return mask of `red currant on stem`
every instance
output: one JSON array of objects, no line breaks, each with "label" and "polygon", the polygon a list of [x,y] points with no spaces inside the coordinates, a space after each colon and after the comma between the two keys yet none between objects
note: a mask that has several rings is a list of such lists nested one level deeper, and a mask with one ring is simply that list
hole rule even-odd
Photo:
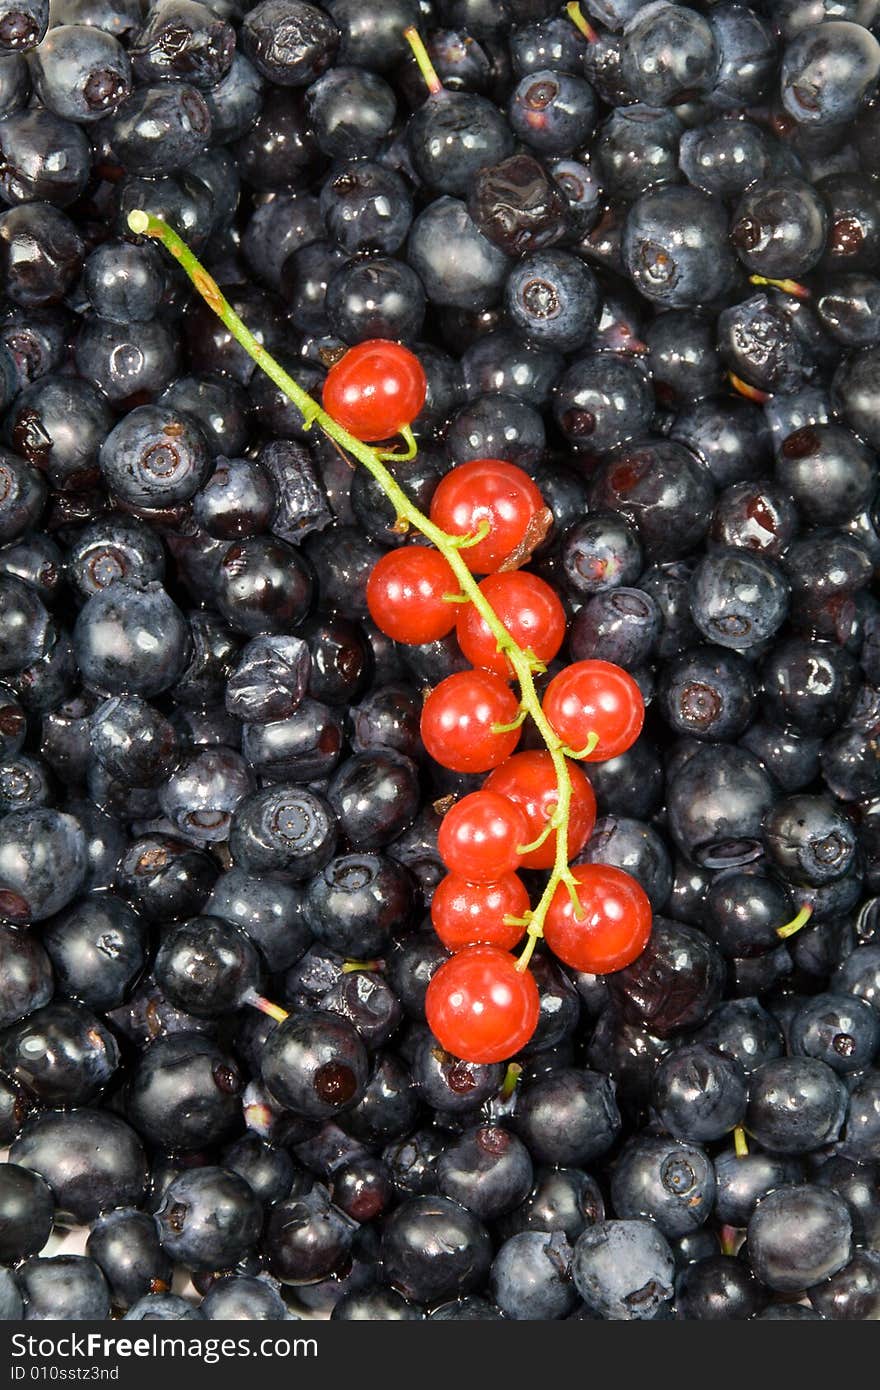
[{"label": "red currant on stem", "polygon": [[448,598],[457,593],[458,584],[447,561],[437,550],[419,545],[407,545],[399,549],[386,552],[375,564],[367,582],[366,597],[370,615],[381,631],[394,640],[405,644],[416,645],[438,640],[450,632],[456,621],[456,607]]},{"label": "red currant on stem", "polygon": [[606,761],[623,753],[636,741],[644,722],[644,701],[638,686],[628,673],[612,663],[596,660],[586,660],[569,665],[549,683],[543,699],[543,711],[548,722],[573,755],[588,761]]},{"label": "red currant on stem", "polygon": [[517,698],[501,678],[488,672],[474,670],[454,674],[441,681],[428,696],[423,707],[421,719],[422,740],[428,754],[443,766],[458,772],[485,772],[503,762],[513,752],[520,737],[521,712]]},{"label": "red currant on stem", "polygon": [[426,1017],[428,1025],[442,1047],[463,1060],[485,1064],[507,1060],[525,1046],[534,1033],[539,1018],[539,996],[533,975],[519,971],[514,956],[495,947],[478,945],[465,948],[441,965],[432,978],[426,994]]},{"label": "red currant on stem", "polygon": [[438,847],[441,858],[451,872],[462,876],[474,883],[491,882],[516,869],[520,859],[518,847],[524,844],[528,837],[528,822],[522,809],[510,800],[488,790],[481,790],[465,796],[451,807],[444,817],[438,833]]},{"label": "red currant on stem", "polygon": [[558,958],[574,969],[594,974],[602,974],[621,969],[636,959],[646,945],[652,926],[652,910],[646,894],[634,878],[616,867],[599,864],[585,864],[572,867],[577,905],[567,883],[560,883],[551,901],[544,923],[544,937],[547,944]]},{"label": "red currant on stem", "polygon": [[[512,638],[521,649],[531,652],[540,663],[547,664],[557,655],[565,636],[565,611],[555,591],[540,577],[521,571],[492,574],[481,582],[479,588]],[[497,639],[475,605],[467,604],[458,614],[456,633],[462,653],[474,665],[512,680],[514,674],[508,657],[498,650]]]},{"label": "red currant on stem", "polygon": [[[532,844],[541,839],[541,844],[520,856],[521,867],[529,869],[551,869],[554,864],[556,849],[556,829],[551,825],[558,798],[557,776],[550,753],[544,750],[530,750],[515,754],[490,774],[484,785],[484,790],[491,790],[512,801],[523,809],[528,823],[528,841]],[[596,801],[589,781],[577,765],[568,762],[567,768],[571,784],[571,796],[567,840],[568,857],[580,853],[591,833],[596,819]]]},{"label": "red currant on stem", "polygon": [[442,478],[431,500],[430,520],[453,537],[474,537],[485,531],[483,538],[461,549],[462,557],[472,573],[488,574],[497,571],[516,555],[519,563],[525,563],[534,546],[542,540],[550,519],[539,489],[523,470],[503,460],[488,459],[471,461],[458,466]]},{"label": "red currant on stem", "polygon": [[330,370],[324,382],[322,399],[326,410],[340,426],[360,440],[369,442],[389,439],[411,425],[424,404],[427,388],[425,373],[417,357],[401,344],[382,339],[371,339],[353,346]]},{"label": "red currant on stem", "polygon": [[431,919],[438,936],[448,950],[455,952],[473,944],[488,944],[507,951],[512,950],[522,938],[529,909],[528,893],[516,873],[506,873],[493,882],[473,883],[456,874],[448,874],[435,888],[431,904]]}]

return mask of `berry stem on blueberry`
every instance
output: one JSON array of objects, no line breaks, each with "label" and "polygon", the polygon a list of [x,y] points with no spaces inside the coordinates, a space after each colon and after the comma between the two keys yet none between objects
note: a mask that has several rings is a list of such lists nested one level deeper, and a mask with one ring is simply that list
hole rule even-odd
[{"label": "berry stem on blueberry", "polygon": [[813,909],[811,905],[805,904],[791,921],[776,929],[776,934],[780,939],[785,940],[799,932],[809,921],[812,915]]},{"label": "berry stem on blueberry", "polygon": [[242,1002],[255,1008],[269,1017],[280,1023],[288,1018],[288,1012],[279,1005],[273,1003],[251,988],[242,997]]},{"label": "berry stem on blueberry", "polygon": [[756,274],[749,276],[750,283],[756,286],[767,286],[778,289],[783,292],[803,300],[811,298],[811,292],[807,287],[791,279],[777,279],[769,278]]},{"label": "berry stem on blueberry", "polygon": [[436,95],[443,91],[443,86],[434,67],[424,43],[417,29],[413,26],[408,26],[404,31],[404,37],[409,45],[430,94]]},{"label": "berry stem on blueberry", "polygon": [[575,26],[588,42],[598,42],[598,33],[586,19],[577,0],[571,0],[566,6],[566,13]]},{"label": "berry stem on blueberry", "polygon": [[522,1066],[514,1061],[508,1064],[499,1094],[502,1100],[507,1100],[512,1096],[522,1072]]},{"label": "berry stem on blueberry", "polygon": [[741,1158],[748,1156],[749,1151],[746,1133],[744,1129],[741,1125],[737,1125],[733,1132],[735,1153]]},{"label": "berry stem on blueberry", "polygon": [[766,404],[771,398],[770,393],[761,390],[746,382],[731,371],[728,375],[728,380],[735,391],[747,399],[757,404]]},{"label": "berry stem on blueberry", "polygon": [[[569,865],[568,832],[572,795],[572,784],[564,745],[546,717],[533,679],[537,664],[532,653],[521,648],[504,626],[460,554],[462,539],[444,532],[414,505],[383,463],[383,454],[349,433],[296,383],[253,336],[222,294],[218,286],[180,236],[161,219],[138,209],[127,216],[131,232],[159,240],[177,261],[204,300],[248,354],[302,413],[306,429],[315,423],[335,443],[366,467],[394,507],[397,517],[413,526],[443,555],[460,585],[461,595],[472,602],[496,640],[498,651],[506,655],[519,686],[522,718],[530,715],[551,757],[557,784],[556,807],[550,828],[556,830],[554,862],[541,898],[530,916],[525,946],[517,962],[517,971],[526,971],[559,883],[565,883],[577,915],[583,916],[578,899],[576,880]],[[410,430],[400,431],[408,443],[415,441]]]}]

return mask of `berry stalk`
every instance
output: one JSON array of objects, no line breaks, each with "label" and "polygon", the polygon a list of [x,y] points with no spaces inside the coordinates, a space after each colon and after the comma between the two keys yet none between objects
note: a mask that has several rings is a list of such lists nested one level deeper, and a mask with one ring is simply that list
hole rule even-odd
[{"label": "berry stalk", "polygon": [[351,435],[305,392],[253,336],[222,294],[218,285],[179,235],[161,219],[141,210],[132,210],[127,218],[131,232],[158,240],[177,261],[203,299],[249,355],[301,412],[306,430],[316,424],[324,433],[367,469],[395,508],[399,524],[413,526],[443,555],[459,583],[461,595],[473,604],[497,641],[497,648],[508,658],[519,686],[521,714],[532,718],[551,757],[556,777],[557,797],[547,834],[556,831],[555,858],[546,886],[535,909],[529,914],[526,944],[517,962],[517,970],[526,971],[557,887],[565,883],[577,915],[582,915],[577,893],[577,882],[568,862],[568,836],[572,789],[567,756],[586,757],[595,745],[593,739],[578,754],[566,749],[546,718],[534,682],[534,673],[545,669],[513,639],[489,602],[459,553],[473,539],[450,535],[437,526],[412,503],[386,466],[385,460],[412,456],[417,445],[409,427],[401,431],[409,451],[406,455],[382,452]]}]

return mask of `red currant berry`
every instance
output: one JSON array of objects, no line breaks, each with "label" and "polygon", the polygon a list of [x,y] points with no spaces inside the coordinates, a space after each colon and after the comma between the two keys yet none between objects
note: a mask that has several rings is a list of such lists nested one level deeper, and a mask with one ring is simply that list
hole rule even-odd
[{"label": "red currant berry", "polygon": [[629,674],[617,665],[600,660],[585,660],[570,665],[551,680],[544,695],[543,710],[546,718],[564,744],[576,753],[587,746],[592,734],[598,736],[598,742],[585,761],[605,761],[621,755],[636,741],[644,722],[644,701],[638,686]]},{"label": "red currant berry", "polygon": [[532,975],[528,971],[518,972],[514,956],[495,947],[478,945],[468,947],[454,955],[437,970],[428,987],[425,1006],[428,1025],[442,1047],[455,1056],[470,1062],[486,1064],[507,1060],[527,1044],[534,1033],[539,1017],[539,994]]},{"label": "red currant berry", "polygon": [[486,944],[495,946],[502,950],[512,950],[522,938],[525,927],[514,922],[505,922],[505,918],[522,919],[530,906],[527,891],[516,874],[508,873],[493,883],[472,883],[456,874],[448,874],[435,888],[431,904],[431,919],[438,936],[448,951],[457,952],[469,945]]},{"label": "red currant berry", "polygon": [[455,605],[445,600],[444,596],[457,594],[459,585],[448,563],[437,550],[418,545],[407,545],[400,549],[386,552],[375,564],[368,580],[366,594],[370,615],[380,630],[393,639],[406,644],[421,644],[437,640],[450,632],[456,621]]},{"label": "red currant berry", "polygon": [[616,867],[599,864],[585,864],[572,867],[582,914],[577,914],[565,883],[559,885],[550,904],[544,923],[545,942],[559,959],[576,970],[593,974],[603,974],[621,969],[633,962],[645,948],[651,932],[652,912],[648,897],[634,878]]},{"label": "red currant berry", "polygon": [[520,860],[518,849],[528,838],[528,824],[523,810],[509,800],[490,791],[481,790],[465,796],[446,813],[439,829],[438,847],[441,858],[449,870],[476,883],[491,882],[516,869]]},{"label": "red currant berry", "polygon": [[[557,804],[558,794],[556,774],[550,754],[545,749],[517,753],[498,768],[487,778],[483,789],[494,791],[516,803],[524,810],[529,825],[528,842],[536,840],[544,830]],[[577,765],[569,761],[568,768],[572,786],[567,841],[568,854],[570,859],[584,847],[593,829],[596,815],[596,802],[590,783]],[[520,857],[520,866],[529,869],[549,869],[555,861],[556,835],[554,830],[540,847]]]},{"label": "red currant berry", "polygon": [[[521,649],[530,649],[541,662],[548,663],[557,655],[565,636],[565,610],[551,586],[537,576],[521,571],[511,571],[489,576],[480,583],[480,589],[504,626]],[[496,638],[474,605],[469,604],[461,607],[456,628],[459,645],[465,657],[474,665],[510,679],[514,673],[506,656],[498,651]]]},{"label": "red currant berry", "polygon": [[381,338],[362,342],[351,348],[329,371],[323,386],[323,404],[326,411],[338,424],[362,441],[373,442],[389,439],[414,420],[424,405],[427,387],[424,370],[415,355],[399,344]]},{"label": "red currant berry", "polygon": [[527,543],[527,534],[544,509],[543,497],[534,482],[519,468],[505,461],[490,459],[467,462],[457,467],[443,477],[431,500],[430,519],[451,536],[477,535],[482,522],[490,527],[485,538],[472,546],[462,549],[461,555],[472,572],[482,574],[494,573],[513,552]]},{"label": "red currant berry", "polygon": [[497,727],[511,724],[517,717],[519,709],[518,701],[507,684],[499,677],[484,671],[473,670],[454,674],[441,681],[428,696],[423,707],[421,719],[422,740],[429,755],[443,766],[458,772],[483,772],[495,767],[509,757],[519,741],[519,728],[500,733]]}]

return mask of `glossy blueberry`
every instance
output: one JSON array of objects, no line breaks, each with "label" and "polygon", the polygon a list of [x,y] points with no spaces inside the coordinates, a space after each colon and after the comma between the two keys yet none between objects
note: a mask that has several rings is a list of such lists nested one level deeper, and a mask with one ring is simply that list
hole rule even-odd
[{"label": "glossy blueberry", "polygon": [[495,105],[485,97],[471,92],[452,92],[442,88],[438,93],[429,95],[409,120],[406,130],[406,142],[414,171],[426,188],[436,193],[463,197],[469,192],[473,179],[483,167],[495,165],[513,153],[514,139],[507,121]]},{"label": "glossy blueberry", "polygon": [[508,118],[513,132],[520,141],[543,156],[566,156],[585,144],[594,127],[597,109],[596,97],[592,87],[582,76],[559,70],[546,68],[527,73],[514,88],[508,104]]},{"label": "glossy blueberry", "polygon": [[836,20],[829,30],[823,25],[804,29],[788,44],[782,56],[781,73],[781,93],[784,106],[797,122],[806,126],[821,127],[853,120],[864,96],[875,88],[880,71],[880,47],[871,33],[860,25]]},{"label": "glossy blueberry", "polygon": [[305,86],[314,81],[332,63],[338,49],[340,37],[337,27],[322,10],[301,0],[262,0],[248,14],[242,26],[240,41],[245,54],[264,77],[279,85],[290,86]]},{"label": "glossy blueberry", "polygon": [[152,1144],[163,1145],[171,1133],[174,1137],[175,1149],[183,1153],[194,1152],[227,1138],[241,1127],[241,1098],[244,1082],[234,1062],[209,1038],[193,1032],[158,1037],[140,1057],[130,1077],[126,1099],[126,1113],[131,1123]]},{"label": "glossy blueberry", "polygon": [[121,1005],[146,962],[147,941],[144,923],[130,907],[113,893],[104,892],[87,897],[48,924],[42,934],[42,940],[52,963],[58,992],[80,1000],[91,1009],[102,1011]]},{"label": "glossy blueberry", "polygon": [[425,312],[425,295],[416,272],[404,262],[383,258],[355,261],[341,267],[329,278],[325,302],[328,321],[332,331],[349,344],[377,338],[394,339],[409,343],[419,337]]},{"label": "glossy blueberry", "polygon": [[235,46],[235,35],[231,26],[208,7],[194,0],[160,0],[150,10],[142,27],[132,39],[130,49],[135,76],[142,82],[169,80],[187,81],[199,88],[211,88],[229,71]]},{"label": "glossy blueberry", "polygon": [[455,464],[477,459],[499,457],[527,468],[538,461],[544,450],[546,440],[544,424],[540,414],[536,409],[513,396],[488,394],[477,398],[462,407],[452,419],[446,434],[447,448]]},{"label": "glossy blueberry", "polygon": [[713,31],[708,21],[694,11],[678,5],[646,5],[626,24],[621,51],[621,75],[638,99],[656,106],[680,104],[712,89],[718,72],[719,56]]},{"label": "glossy blueberry", "polygon": [[56,115],[81,123],[91,123],[111,112],[127,97],[131,89],[131,70],[128,57],[121,43],[109,33],[89,25],[68,24],[55,27],[30,58],[31,79],[37,94],[45,106]]},{"label": "glossy blueberry", "polygon": [[259,1236],[262,1222],[261,1207],[250,1186],[237,1174],[223,1168],[205,1167],[182,1173],[167,1187],[163,1202],[156,1214],[161,1246],[173,1260],[192,1270],[210,1270],[232,1266],[248,1252]]},{"label": "glossy blueberry", "polygon": [[520,1095],[515,1118],[517,1132],[527,1145],[534,1159],[540,1162],[569,1166],[585,1164],[607,1151],[612,1145],[621,1125],[613,1081],[593,1070],[570,1068],[550,1073],[546,1078],[526,1084]]},{"label": "glossy blueberry", "polygon": [[379,749],[370,753],[357,754],[344,763],[333,777],[328,789],[328,799],[338,819],[340,831],[353,847],[363,850],[377,849],[389,843],[411,822],[418,808],[418,780],[415,765],[407,758],[389,749]]},{"label": "glossy blueberry", "polygon": [[748,1231],[748,1249],[750,1262],[758,1278],[770,1288],[783,1292],[797,1292],[834,1274],[848,1262],[851,1250],[851,1220],[845,1202],[833,1192],[814,1185],[805,1184],[777,1189],[759,1202],[749,1222]]},{"label": "glossy blueberry", "polygon": [[520,261],[509,277],[505,289],[505,305],[508,316],[516,329],[537,345],[565,352],[584,347],[593,335],[599,304],[599,293],[593,274],[578,258],[565,251],[538,251]]},{"label": "glossy blueberry", "polygon": [[400,1205],[386,1224],[381,1247],[384,1279],[407,1297],[423,1303],[438,1303],[473,1291],[482,1286],[489,1270],[492,1248],[488,1233],[480,1221],[455,1202],[445,1197],[414,1197]]},{"label": "glossy blueberry", "polygon": [[411,878],[404,867],[379,855],[361,853],[334,858],[307,886],[303,906],[305,919],[317,938],[349,958],[367,960],[382,954],[392,932],[404,932],[412,912],[413,903]]},{"label": "glossy blueberry", "polygon": [[618,108],[609,115],[598,132],[595,147],[596,158],[607,194],[628,203],[656,185],[679,182],[678,151],[683,129],[682,124],[674,112],[641,103]]},{"label": "glossy blueberry", "polygon": [[527,1231],[512,1236],[501,1245],[496,1254],[489,1276],[489,1289],[496,1304],[506,1316],[515,1319],[553,1320],[565,1317],[574,1307],[577,1297],[571,1278],[572,1249],[562,1232],[551,1233]]},{"label": "glossy blueberry", "polygon": [[464,203],[447,195],[429,204],[414,220],[407,247],[407,260],[419,277],[429,301],[435,305],[477,309],[486,307],[498,300],[507,277],[509,262],[505,254],[484,235],[472,220]]},{"label": "glossy blueberry", "polygon": [[324,798],[303,788],[279,786],[253,793],[240,804],[233,817],[229,835],[230,850],[236,863],[253,872],[283,871],[297,880],[308,878],[318,871],[332,858],[337,834],[336,823],[331,806]]},{"label": "glossy blueberry", "polygon": [[534,156],[521,152],[481,170],[476,176],[468,193],[467,210],[480,233],[502,251],[512,255],[526,254],[556,243],[567,235],[571,219],[565,191]]},{"label": "glossy blueberry", "polygon": [[144,1151],[134,1130],[121,1118],[106,1111],[84,1108],[71,1111],[48,1111],[34,1117],[27,1123],[10,1150],[10,1161],[41,1175],[52,1189],[57,1210],[79,1223],[91,1223],[102,1210],[118,1206],[139,1205],[144,1197],[147,1178],[147,1166]]},{"label": "glossy blueberry", "polygon": [[659,689],[660,706],[669,725],[677,733],[712,740],[736,739],[752,719],[755,709],[755,688],[753,672],[747,661],[735,651],[709,645],[694,648],[671,659],[664,672]]},{"label": "glossy blueberry", "polygon": [[31,1257],[16,1274],[24,1302],[26,1320],[102,1320],[108,1317],[110,1308],[108,1288],[99,1266],[89,1258],[76,1255],[60,1255],[52,1257]]},{"label": "glossy blueberry", "polygon": [[615,1163],[611,1184],[612,1205],[619,1217],[626,1220],[644,1217],[652,1220],[668,1239],[678,1237],[700,1226],[708,1219],[714,1198],[715,1182],[711,1161],[699,1146],[663,1137],[642,1136],[629,1140]]},{"label": "glossy blueberry", "polygon": [[661,1060],[655,1077],[653,1107],[664,1129],[676,1138],[699,1144],[720,1139],[743,1120],[746,1102],[746,1086],[743,1072],[735,1061],[700,1044],[691,1044],[671,1053]]},{"label": "glossy blueberry", "polygon": [[170,1288],[173,1267],[170,1260],[160,1247],[158,1228],[155,1219],[151,1214],[131,1208],[122,1208],[102,1215],[94,1224],[86,1244],[86,1253],[99,1267],[107,1283],[113,1305],[126,1309],[151,1292],[159,1293],[159,1287]]},{"label": "glossy blueberry", "polygon": [[392,89],[385,80],[376,73],[365,68],[336,66],[313,82],[307,91],[307,104],[319,148],[331,158],[374,157],[393,127],[396,111],[396,99]]},{"label": "glossy blueberry", "polygon": [[578,862],[605,864],[618,868],[631,875],[642,886],[656,910],[661,910],[665,904],[672,886],[672,865],[668,851],[662,838],[651,824],[635,819],[614,815],[602,817],[597,821],[587,845],[578,857]]},{"label": "glossy blueberry", "polygon": [[846,1112],[846,1091],[836,1074],[822,1060],[806,1057],[789,1057],[766,1061],[750,1077],[746,1127],[762,1146],[775,1153],[801,1155],[837,1138]]}]

